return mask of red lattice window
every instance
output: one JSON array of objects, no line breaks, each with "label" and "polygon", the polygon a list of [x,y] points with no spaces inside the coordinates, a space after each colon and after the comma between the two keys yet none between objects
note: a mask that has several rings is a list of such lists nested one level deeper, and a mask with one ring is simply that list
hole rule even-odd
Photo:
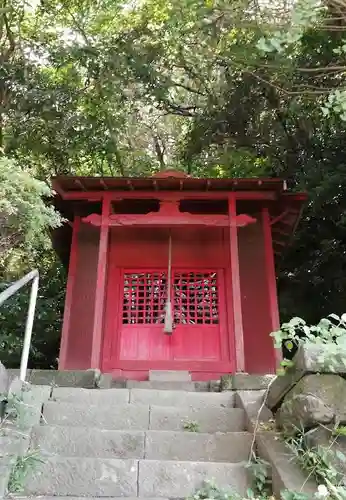
[{"label": "red lattice window", "polygon": [[174,294],[174,320],[176,324],[219,324],[219,318],[218,281],[216,272],[175,272],[173,280]]},{"label": "red lattice window", "polygon": [[[172,305],[174,309],[174,324],[219,324],[219,316],[218,279],[216,272],[186,272],[172,271]],[[156,324],[164,322],[164,316],[167,287],[167,273],[162,271],[140,273],[124,273],[124,291],[122,324]]]},{"label": "red lattice window", "polygon": [[122,320],[123,324],[151,324],[162,323],[164,320],[164,309],[166,298],[166,293],[167,281],[165,272],[147,272],[143,273],[125,273],[124,279],[123,315]]}]

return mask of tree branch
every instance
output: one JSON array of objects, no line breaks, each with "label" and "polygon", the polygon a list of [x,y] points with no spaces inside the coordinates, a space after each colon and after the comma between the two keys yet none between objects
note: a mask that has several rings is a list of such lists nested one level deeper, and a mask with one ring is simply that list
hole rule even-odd
[{"label": "tree branch", "polygon": [[6,12],[4,13],[3,13],[6,32],[7,37],[9,42],[9,48],[6,52],[5,50],[4,60],[8,60],[9,56],[14,52],[16,46],[13,34],[10,27],[7,16]]}]

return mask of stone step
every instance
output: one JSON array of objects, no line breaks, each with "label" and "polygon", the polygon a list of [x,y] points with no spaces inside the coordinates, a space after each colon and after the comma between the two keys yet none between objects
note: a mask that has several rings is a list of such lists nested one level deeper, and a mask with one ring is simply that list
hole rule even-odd
[{"label": "stone step", "polygon": [[57,402],[49,401],[43,405],[43,421],[50,425],[56,425],[94,427],[112,430],[149,430],[149,405],[125,404],[119,404],[114,401],[110,403],[101,405],[89,404],[76,404],[69,402],[61,401]]},{"label": "stone step", "polygon": [[[129,389],[143,389],[164,390],[183,391],[192,392],[196,392],[196,384],[193,382],[157,381],[134,381],[130,380],[126,382],[126,387]],[[208,388],[206,384],[205,388],[205,392],[208,392]]]},{"label": "stone step", "polygon": [[248,485],[248,479],[244,464],[236,464],[176,461],[136,460],[129,460],[70,457],[51,456],[47,458],[34,469],[30,471],[25,481],[23,495],[110,497],[140,497],[181,498],[191,495],[202,486],[205,480],[213,478],[218,487],[236,491],[240,494],[244,494]]},{"label": "stone step", "polygon": [[252,437],[250,433],[243,432],[217,433],[213,434],[193,432],[150,431],[146,433],[145,446],[145,458],[152,460],[177,460],[201,462],[222,462],[235,463],[242,462],[248,459],[250,451]]},{"label": "stone step", "polygon": [[149,381],[180,382],[187,382],[191,381],[191,374],[187,371],[160,370],[149,370]]},{"label": "stone step", "polygon": [[130,403],[152,404],[160,406],[183,407],[185,406],[197,408],[218,407],[234,407],[235,401],[235,393],[231,392],[215,393],[190,392],[182,391],[167,391],[148,389],[132,389],[130,392]]},{"label": "stone step", "polygon": [[43,411],[43,420],[50,425],[56,425],[90,427],[94,427],[111,430],[167,430],[182,431],[187,428],[197,427],[200,432],[228,432],[244,430],[245,421],[244,410],[237,408],[227,408],[212,406],[202,409],[187,407],[152,406],[140,404],[116,404],[100,406],[94,405],[75,404],[68,402],[59,402],[49,401],[44,404]]},{"label": "stone step", "polygon": [[[103,497],[90,497],[85,496],[81,497],[71,496],[29,496],[31,497],[20,496],[20,497],[16,495],[14,498],[18,498],[18,500],[97,500]],[[147,498],[139,497],[126,497],[129,500],[169,500],[168,498],[146,497]],[[123,499],[124,497],[109,497],[110,500],[116,500]]]},{"label": "stone step", "polygon": [[52,392],[51,399],[58,402],[71,402],[77,404],[84,404],[87,406],[92,404],[99,405],[124,404],[129,403],[130,397],[130,391],[127,389],[91,389],[79,388],[55,387]]},{"label": "stone step", "polygon": [[234,463],[244,461],[248,458],[252,439],[251,434],[244,432],[237,432],[209,434],[196,432],[152,431],[113,431],[94,428],[55,426],[42,425],[35,428],[31,436],[31,448],[40,449],[42,454],[52,454],[70,457],[76,456],[83,457],[106,458],[128,458],[163,460],[205,461]]},{"label": "stone step", "polygon": [[207,392],[191,392],[184,390],[170,390],[148,389],[140,389],[136,388],[130,389],[104,389],[100,390],[77,388],[58,387],[53,389],[51,397],[53,401],[57,401],[72,402],[76,404],[84,404],[88,406],[92,404],[103,405],[133,403],[148,404],[152,404],[164,406],[192,406],[196,408],[204,408],[212,406],[219,407],[233,407],[235,402],[235,393],[230,391],[221,393]]},{"label": "stone step", "polygon": [[192,426],[196,426],[200,432],[207,433],[224,432],[243,431],[245,427],[245,417],[244,410],[237,408],[225,408],[211,407],[204,409],[172,407],[165,407],[152,405],[150,411],[150,429],[155,430],[171,430],[180,431]]},{"label": "stone step", "polygon": [[[43,385],[65,387],[74,387],[95,388],[99,375],[97,370],[65,370],[67,371],[53,370],[28,369],[26,375],[26,381],[33,385]],[[19,377],[20,371],[19,369],[7,369],[11,381],[12,380],[17,377]]]}]

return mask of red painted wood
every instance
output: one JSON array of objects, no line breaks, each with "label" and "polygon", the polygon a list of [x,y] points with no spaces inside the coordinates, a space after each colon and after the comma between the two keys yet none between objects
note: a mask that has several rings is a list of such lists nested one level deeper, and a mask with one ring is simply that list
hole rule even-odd
[{"label": "red painted wood", "polygon": [[256,374],[271,373],[275,370],[275,358],[272,340],[269,335],[271,331],[271,323],[269,297],[267,283],[267,274],[263,227],[261,217],[258,217],[258,223],[241,229],[238,233],[241,300],[243,323],[245,360],[245,368],[247,372]]},{"label": "red painted wood", "polygon": [[116,372],[116,370],[141,371],[158,370],[185,370],[193,372],[210,373],[231,373],[232,367],[231,363],[224,363],[219,361],[215,362],[216,361],[174,360],[160,360],[149,362],[145,360],[124,360],[122,361],[118,361],[116,368],[109,367],[105,367],[105,371],[111,373]]},{"label": "red painted wood", "polygon": [[[121,226],[119,227],[130,226],[159,226],[163,227],[186,226],[201,226],[228,227],[230,218],[226,215],[199,215],[183,213],[178,210],[167,211],[162,209],[157,213],[149,213],[144,215],[118,214],[114,214],[105,219],[101,216],[97,214],[92,214],[84,218],[82,222],[97,226],[104,224],[112,227]],[[235,217],[235,223],[239,228],[255,222],[257,220],[245,214],[241,214]],[[169,204],[174,206],[174,202]]]},{"label": "red painted wood", "polygon": [[[163,324],[156,324],[150,308],[154,306],[157,314],[162,313],[165,300],[165,286],[157,290],[157,297],[161,299],[157,303],[149,293],[148,297],[139,295],[145,279],[137,277],[139,272],[156,273],[157,279],[160,273],[166,274],[168,258],[168,230],[134,229],[111,229],[111,241],[110,260],[115,263],[110,269],[107,297],[107,305],[104,353],[111,345],[111,354],[103,356],[103,369],[107,371],[118,369],[125,363],[125,369],[131,370],[136,369],[136,363],[147,370],[154,369],[157,361],[161,367],[170,362],[177,368],[182,364],[186,370],[189,364],[197,363],[196,368],[200,369],[204,362],[209,366],[210,362],[227,363],[227,369],[230,370],[228,338],[225,309],[224,274],[222,268],[217,269],[218,275],[219,325],[209,324],[183,325],[178,322],[176,329],[171,337],[163,334]],[[222,230],[216,228],[209,230],[193,230],[186,232],[171,230],[173,245],[173,281],[178,289],[182,273],[193,271],[198,273],[210,269],[210,264],[216,262],[220,265],[227,266]],[[115,318],[114,303],[123,306],[122,284],[119,288],[119,276],[114,275],[122,268],[122,283],[125,275],[128,281],[133,273],[132,285],[134,289],[131,295],[131,303],[137,304],[140,299],[154,324],[137,323],[143,320],[143,315],[135,309],[129,317],[126,311],[123,316],[128,324],[123,324]],[[211,314],[210,305],[206,305],[201,313],[206,319]],[[182,304],[182,294],[176,294],[177,308]],[[187,294],[192,300],[191,305],[195,305],[191,291],[187,290]],[[215,371],[212,366],[208,371]],[[122,316],[118,310],[117,316]]]},{"label": "red painted wood", "polygon": [[239,265],[238,242],[238,229],[234,221],[236,216],[236,199],[233,193],[229,197],[229,198],[230,249],[231,278],[232,282],[233,314],[236,358],[236,372],[245,372],[244,343],[243,322],[241,300],[240,278]]},{"label": "red painted wood", "polygon": [[[91,358],[91,368],[100,368],[102,362],[101,358],[103,331],[103,317],[105,301],[106,274],[107,270],[108,239],[109,229],[107,225],[102,223],[100,230],[99,253],[98,258],[95,303],[95,307],[93,327],[93,332]],[[102,209],[102,219],[104,220],[108,217],[110,210],[110,196],[105,196],[103,200]]]},{"label": "red painted wood", "polygon": [[228,352],[227,359],[233,363],[232,373],[236,371],[236,351],[235,342],[234,327],[233,304],[233,300],[232,279],[230,261],[230,239],[229,228],[224,230],[223,231],[223,242],[225,253],[227,257],[227,263],[225,267],[225,304],[226,302],[225,316],[227,328],[227,342]]},{"label": "red painted wood", "polygon": [[[271,222],[269,212],[267,208],[262,208],[262,219],[264,238],[265,254],[267,286],[269,297],[269,311],[271,323],[271,331],[277,331],[280,327],[279,310],[278,303],[277,288],[275,266],[273,247]],[[279,367],[282,357],[281,353],[277,348],[275,351],[277,367]]]},{"label": "red painted wood", "polygon": [[[124,305],[123,322],[120,328],[121,332],[120,351],[119,360],[126,360],[140,359],[149,361],[162,360],[221,360],[220,349],[219,289],[223,288],[222,273],[217,271],[199,270],[176,270],[173,266],[172,275],[173,280],[172,293],[172,300],[176,327],[171,337],[163,334],[164,309],[165,303],[167,273],[165,269],[157,270],[144,269],[126,270],[123,275],[123,280],[126,284],[125,291],[126,304]],[[176,307],[183,295],[183,309]]]},{"label": "red painted wood", "polygon": [[62,332],[59,356],[59,370],[64,370],[66,367],[66,363],[68,346],[70,327],[71,310],[74,284],[76,279],[77,258],[78,238],[78,233],[80,225],[80,217],[76,216],[74,219],[72,236],[70,257],[66,292]]},{"label": "red painted wood", "polygon": [[220,352],[221,360],[225,362],[234,362],[234,356],[230,357],[230,337],[232,337],[231,344],[233,341],[233,331],[232,327],[228,332],[228,321],[227,310],[229,306],[227,299],[226,289],[227,285],[225,268],[219,271],[220,279],[222,280],[223,286],[219,290],[219,299],[220,335]]},{"label": "red painted wood", "polygon": [[98,258],[99,238],[99,231],[91,226],[81,224],[79,229],[78,236],[77,261],[75,279],[75,283],[73,288],[71,310],[68,346],[65,369],[86,369],[90,368],[91,351],[93,327],[96,283],[96,275]]},{"label": "red painted wood", "polygon": [[[114,228],[110,229],[111,237],[111,246],[116,248],[114,256],[118,267],[128,269],[142,267],[143,269],[166,268],[168,261],[168,239],[169,231],[162,228]],[[224,247],[221,228],[200,229],[190,228],[187,232],[174,227],[171,231],[173,241],[174,263],[175,267],[180,268],[196,267],[201,268],[209,268],[216,262],[219,268],[226,268],[229,264],[229,250]],[[175,245],[175,241],[179,241],[179,246]]]},{"label": "red painted wood", "polygon": [[[154,197],[161,200],[169,200],[176,199],[180,200],[185,199],[227,199],[229,193],[227,190],[221,191],[173,191],[157,190],[159,191],[149,190],[145,191],[139,190],[133,190],[129,191],[123,190],[114,190],[109,191],[112,200],[119,199],[143,199],[147,198],[151,199]],[[88,200],[93,201],[98,200],[102,200],[105,195],[105,191],[65,191],[60,188],[60,193],[59,193],[64,200]],[[278,194],[274,191],[257,191],[235,191],[234,194],[237,199],[248,200],[269,200],[274,201],[278,199]]]},{"label": "red painted wood", "polygon": [[[108,366],[112,358],[112,352],[117,352],[117,347],[119,327],[118,326],[120,312],[122,305],[118,299],[120,295],[121,277],[121,273],[116,263],[116,247],[110,244],[109,251],[109,260],[107,276],[107,281],[105,303],[105,312],[104,331],[103,348],[101,369],[103,370],[104,366]],[[112,314],[107,314],[108,311],[112,311]],[[107,332],[112,332],[112,334],[107,334]]]},{"label": "red painted wood", "polygon": [[[118,369],[108,372],[112,374],[113,379],[120,379],[142,381],[147,381],[149,378],[149,370],[136,370]],[[199,371],[193,371],[189,370],[193,381],[202,381],[219,380],[221,376],[227,373],[230,373],[230,367],[226,367],[223,371],[217,370],[209,372]]]}]

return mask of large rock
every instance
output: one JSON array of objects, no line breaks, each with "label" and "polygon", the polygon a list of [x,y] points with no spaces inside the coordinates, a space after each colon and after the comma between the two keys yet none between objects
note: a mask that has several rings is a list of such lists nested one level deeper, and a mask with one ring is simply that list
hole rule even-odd
[{"label": "large rock", "polygon": [[336,421],[341,422],[346,422],[346,381],[341,376],[334,374],[312,374],[306,376],[299,381],[291,391],[285,396],[285,401],[299,395],[312,395],[321,400],[325,406],[331,409],[334,414]]},{"label": "large rock", "polygon": [[277,377],[271,384],[268,392],[267,401],[267,406],[272,410],[277,409],[285,396],[295,384],[305,376],[309,374],[326,373],[333,373],[342,375],[346,375],[346,368],[343,362],[342,355],[338,356],[333,356],[333,364],[325,357],[326,345],[311,345],[307,346],[300,346],[293,359],[293,366],[286,369],[285,374]]},{"label": "large rock", "polygon": [[346,381],[341,376],[334,374],[311,374],[305,376],[287,393],[281,406],[277,412],[276,417],[278,426],[286,431],[291,433],[298,429],[309,429],[321,424],[327,424],[334,420],[341,423],[346,422]]},{"label": "large rock", "polygon": [[309,429],[319,424],[328,424],[333,420],[334,414],[332,410],[324,404],[322,400],[319,398],[309,394],[300,394],[286,399],[276,414],[276,420],[278,427],[288,434],[293,434],[302,429]]}]

